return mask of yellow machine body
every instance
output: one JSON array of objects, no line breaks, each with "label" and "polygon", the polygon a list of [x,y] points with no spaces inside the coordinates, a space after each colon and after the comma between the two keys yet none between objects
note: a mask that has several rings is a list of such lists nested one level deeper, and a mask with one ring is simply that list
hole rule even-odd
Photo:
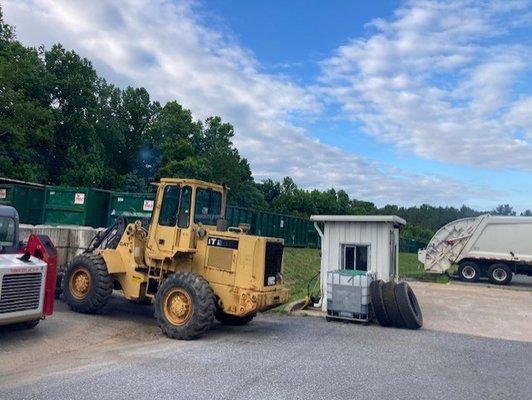
[{"label": "yellow machine body", "polygon": [[126,298],[134,300],[143,300],[154,297],[162,280],[176,272],[192,272],[204,277],[214,291],[218,307],[226,313],[237,316],[249,315],[285,303],[288,299],[289,291],[283,287],[282,269],[283,239],[254,236],[237,227],[217,227],[225,207],[226,189],[222,186],[197,180],[164,178],[157,185],[157,194],[149,229],[143,229],[139,221],[128,225],[115,249],[104,249],[98,250],[105,262],[109,274],[122,290]]}]

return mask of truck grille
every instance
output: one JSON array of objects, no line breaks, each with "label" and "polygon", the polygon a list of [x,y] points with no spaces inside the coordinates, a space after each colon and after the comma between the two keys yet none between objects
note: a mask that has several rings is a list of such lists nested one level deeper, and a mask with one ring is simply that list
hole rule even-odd
[{"label": "truck grille", "polygon": [[278,275],[281,271],[282,265],[283,248],[283,244],[279,242],[266,242],[265,267],[264,286],[271,286],[277,284],[279,279]]},{"label": "truck grille", "polygon": [[38,310],[41,296],[42,273],[28,273],[26,274],[11,274],[3,276],[0,294],[0,314],[37,309]]}]

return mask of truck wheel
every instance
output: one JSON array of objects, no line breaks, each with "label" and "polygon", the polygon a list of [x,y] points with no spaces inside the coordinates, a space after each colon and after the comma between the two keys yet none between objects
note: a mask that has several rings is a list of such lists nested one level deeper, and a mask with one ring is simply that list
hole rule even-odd
[{"label": "truck wheel", "polygon": [[172,338],[186,340],[193,339],[202,335],[211,327],[214,322],[215,304],[215,299],[213,291],[209,284],[202,276],[189,272],[177,273],[170,276],[163,282],[158,291],[155,298],[155,316],[162,331],[168,336]]},{"label": "truck wheel", "polygon": [[215,318],[223,325],[239,326],[245,325],[252,321],[256,314],[252,314],[245,316],[241,317],[225,313],[221,309],[217,307],[215,314]]},{"label": "truck wheel", "polygon": [[385,306],[382,293],[382,287],[385,283],[381,280],[372,281],[369,288],[370,292],[371,301],[373,308],[377,320],[381,326],[390,326],[391,324],[390,318],[388,317]]},{"label": "truck wheel", "polygon": [[13,330],[26,330],[35,328],[39,323],[41,319],[37,319],[35,320],[27,321],[8,325],[9,328]]},{"label": "truck wheel", "polygon": [[67,266],[62,280],[63,294],[64,300],[73,311],[84,313],[93,313],[104,307],[112,293],[113,283],[111,278],[108,273],[104,259],[99,254],[82,254],[75,257]]},{"label": "truck wheel", "polygon": [[463,281],[468,282],[475,282],[479,280],[481,272],[479,266],[475,262],[467,261],[460,264],[458,271],[459,278]]},{"label": "truck wheel", "polygon": [[507,265],[500,263],[496,263],[491,265],[488,271],[488,275],[490,282],[495,284],[504,285],[509,284],[512,278],[512,273],[510,269]]},{"label": "truck wheel", "polygon": [[405,322],[399,310],[396,299],[395,294],[395,282],[391,281],[384,284],[382,288],[383,299],[385,307],[386,312],[390,320],[392,325],[398,328],[405,328]]},{"label": "truck wheel", "polygon": [[395,286],[395,294],[397,305],[405,323],[405,327],[409,329],[419,329],[423,324],[423,319],[420,307],[416,297],[410,286],[405,281],[400,283]]}]

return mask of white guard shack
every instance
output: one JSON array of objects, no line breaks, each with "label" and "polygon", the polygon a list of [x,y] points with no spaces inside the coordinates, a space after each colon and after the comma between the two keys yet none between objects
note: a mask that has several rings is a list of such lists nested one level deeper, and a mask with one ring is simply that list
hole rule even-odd
[{"label": "white guard shack", "polygon": [[[327,272],[342,269],[353,269],[367,271],[375,273],[377,279],[381,279],[386,282],[395,279],[398,275],[398,261],[399,229],[406,224],[405,220],[397,216],[371,215],[358,216],[344,215],[313,215],[310,219],[314,222],[314,226],[321,238],[321,268],[320,279],[322,298],[322,310],[326,312]],[[323,229],[319,226],[323,223]]]}]

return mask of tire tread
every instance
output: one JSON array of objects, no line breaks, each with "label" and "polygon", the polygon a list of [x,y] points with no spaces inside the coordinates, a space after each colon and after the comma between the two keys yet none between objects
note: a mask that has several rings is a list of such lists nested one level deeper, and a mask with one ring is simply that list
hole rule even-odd
[{"label": "tire tread", "polygon": [[[111,277],[109,276],[105,262],[102,256],[98,254],[82,254],[77,256],[67,265],[62,282],[62,294],[65,301],[72,310],[81,313],[95,313],[105,306],[112,293],[113,287],[113,283]],[[89,270],[93,284],[87,298],[80,301],[74,298],[69,294],[68,287],[71,272],[78,266],[83,266]]]},{"label": "tire tread", "polygon": [[400,312],[396,301],[395,294],[395,282],[391,281],[386,283],[382,286],[383,299],[387,315],[390,319],[391,323],[394,327],[401,328],[405,328],[405,322]]},{"label": "tire tread", "polygon": [[[176,339],[187,340],[194,339],[204,334],[210,329],[214,322],[215,304],[214,292],[206,279],[200,275],[190,272],[180,272],[169,276],[161,285],[156,295],[155,302],[155,317],[162,331],[169,337]],[[190,293],[193,303],[193,313],[190,319],[185,325],[179,326],[174,326],[164,317],[163,306],[164,293],[171,288],[176,286],[187,290],[191,290],[195,293]]]}]

